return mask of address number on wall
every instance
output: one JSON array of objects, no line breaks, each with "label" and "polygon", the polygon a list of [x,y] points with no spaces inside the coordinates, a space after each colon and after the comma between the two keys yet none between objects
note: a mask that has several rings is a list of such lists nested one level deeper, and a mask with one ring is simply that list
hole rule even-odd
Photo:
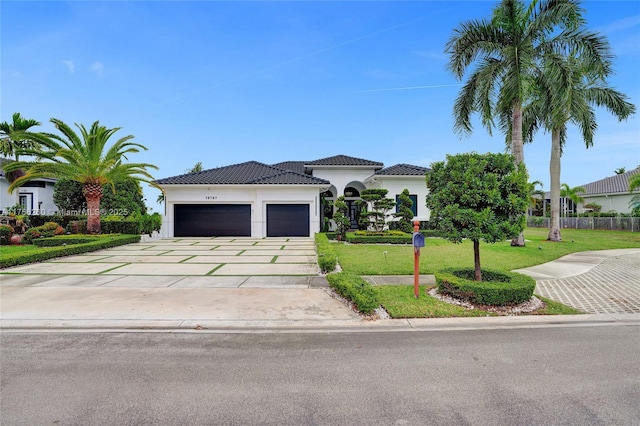
[{"label": "address number on wall", "polygon": [[205,196],[205,200],[215,200],[219,197],[215,196]]}]

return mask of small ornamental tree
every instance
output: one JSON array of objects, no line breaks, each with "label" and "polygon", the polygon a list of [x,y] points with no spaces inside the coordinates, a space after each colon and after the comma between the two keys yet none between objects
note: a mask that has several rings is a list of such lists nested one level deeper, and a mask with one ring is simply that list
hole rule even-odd
[{"label": "small ornamental tree", "polygon": [[376,231],[383,231],[386,224],[386,218],[389,216],[388,211],[394,207],[396,203],[391,199],[385,197],[389,191],[385,189],[373,188],[360,191],[360,196],[370,207],[370,209],[363,210],[362,214],[364,214],[369,225]]},{"label": "small ornamental tree", "polygon": [[398,213],[394,213],[394,217],[399,218],[397,222],[398,229],[403,230],[401,231],[409,233],[413,232],[413,224],[411,223],[414,216],[412,209],[413,203],[410,197],[409,189],[404,189],[398,197]]},{"label": "small ornamental tree", "polygon": [[351,223],[349,218],[347,214],[348,212],[348,207],[345,201],[344,196],[339,196],[336,200],[334,204],[336,210],[333,216],[333,218],[336,224],[338,236],[341,240],[345,238],[347,230],[349,229]]},{"label": "small ornamental tree", "polygon": [[431,217],[444,237],[455,243],[460,243],[464,239],[473,240],[475,272],[475,281],[482,281],[479,245],[481,240],[490,244],[517,236],[525,227],[525,212],[529,202],[529,187],[526,170],[522,164],[516,168],[511,155],[503,154],[486,154],[468,153],[456,155],[447,155],[447,162],[437,162],[432,165],[432,170],[425,178],[430,191],[426,204],[431,210]]}]

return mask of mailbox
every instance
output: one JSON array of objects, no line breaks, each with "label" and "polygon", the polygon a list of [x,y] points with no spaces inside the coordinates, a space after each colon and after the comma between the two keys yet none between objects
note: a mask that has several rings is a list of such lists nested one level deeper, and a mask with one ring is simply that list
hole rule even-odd
[{"label": "mailbox", "polygon": [[419,232],[414,232],[413,237],[412,239],[414,248],[418,248],[426,246],[425,245],[425,238],[423,234]]}]

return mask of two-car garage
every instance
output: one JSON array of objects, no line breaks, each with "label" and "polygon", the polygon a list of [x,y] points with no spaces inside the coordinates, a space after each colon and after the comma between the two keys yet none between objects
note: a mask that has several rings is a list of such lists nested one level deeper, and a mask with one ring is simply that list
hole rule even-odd
[{"label": "two-car garage", "polygon": [[[240,237],[252,235],[252,204],[174,204],[174,237],[198,237],[229,236]],[[266,237],[310,237],[310,204],[266,204]]]}]

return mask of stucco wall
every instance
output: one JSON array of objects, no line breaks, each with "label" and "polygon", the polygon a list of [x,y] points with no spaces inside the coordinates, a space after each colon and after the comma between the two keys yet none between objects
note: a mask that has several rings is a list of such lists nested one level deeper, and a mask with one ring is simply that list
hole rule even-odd
[{"label": "stucco wall", "polygon": [[237,186],[190,186],[182,185],[178,187],[165,186],[165,212],[162,229],[162,237],[173,237],[174,229],[174,204],[251,204],[251,236],[255,238],[262,238],[266,236],[266,204],[308,204],[310,209],[309,216],[310,221],[309,228],[309,236],[320,230],[319,194],[320,190],[318,186],[307,186],[291,187],[258,185],[254,186],[247,185]]},{"label": "stucco wall", "polygon": [[602,212],[614,211],[618,213],[630,213],[629,203],[631,199],[635,194],[628,194],[619,194],[607,196],[583,196],[584,202],[578,205],[578,212],[584,212],[584,204],[596,203],[602,206]]}]

